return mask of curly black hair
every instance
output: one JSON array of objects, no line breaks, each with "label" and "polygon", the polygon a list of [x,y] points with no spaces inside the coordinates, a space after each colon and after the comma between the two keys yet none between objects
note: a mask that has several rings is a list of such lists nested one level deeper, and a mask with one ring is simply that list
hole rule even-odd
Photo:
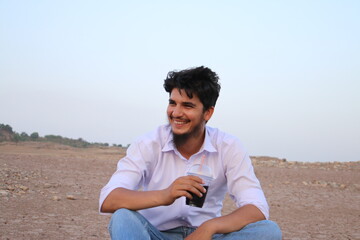
[{"label": "curly black hair", "polygon": [[202,66],[200,67],[192,68],[179,71],[172,71],[168,73],[167,77],[164,82],[164,87],[166,92],[170,94],[174,88],[178,88],[180,90],[184,90],[189,98],[192,98],[194,94],[199,98],[202,103],[204,107],[204,111],[208,110],[210,107],[214,107],[218,98],[221,86],[220,87],[219,78],[217,74],[207,67]]}]

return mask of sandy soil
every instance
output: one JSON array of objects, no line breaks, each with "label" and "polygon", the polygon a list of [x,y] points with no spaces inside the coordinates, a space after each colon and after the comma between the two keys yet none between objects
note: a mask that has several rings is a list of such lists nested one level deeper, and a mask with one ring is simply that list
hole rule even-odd
[{"label": "sandy soil", "polygon": [[[43,143],[28,142],[19,144],[9,143],[0,143],[0,239],[110,239],[106,229],[110,217],[98,215],[98,201],[99,191],[115,170],[117,161],[125,153],[119,148],[97,148],[79,149],[51,143]],[[344,163],[307,163],[287,162],[279,159],[264,157],[253,157],[256,174],[261,182],[271,208],[270,217],[280,225],[285,239],[360,239],[360,162]],[[229,213],[234,207],[231,201],[226,197],[223,214]]]}]

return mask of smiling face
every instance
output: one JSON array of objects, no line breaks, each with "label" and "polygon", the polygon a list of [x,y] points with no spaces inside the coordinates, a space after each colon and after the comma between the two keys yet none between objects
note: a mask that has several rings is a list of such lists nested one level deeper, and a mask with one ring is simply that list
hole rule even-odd
[{"label": "smiling face", "polygon": [[180,90],[175,87],[171,92],[169,100],[169,104],[167,110],[167,114],[169,122],[171,126],[174,137],[181,136],[185,137],[185,141],[190,137],[202,137],[204,132],[205,123],[211,118],[214,108],[212,107],[205,111],[203,105],[200,100],[195,94],[192,98],[189,98],[184,90]]}]

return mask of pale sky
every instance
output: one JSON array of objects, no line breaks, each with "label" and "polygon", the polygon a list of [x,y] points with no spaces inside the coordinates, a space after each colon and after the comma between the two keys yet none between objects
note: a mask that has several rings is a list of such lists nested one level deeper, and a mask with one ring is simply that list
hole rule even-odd
[{"label": "pale sky", "polygon": [[238,137],[248,149],[251,155],[263,155],[285,158],[291,161],[360,161],[360,1],[355,0],[247,1],[32,1],[20,1],[0,0],[0,123],[11,125],[16,132],[38,132],[41,136],[52,134],[73,138],[82,138],[91,142],[106,142],[126,145],[141,135],[154,129],[159,125],[167,123],[165,111],[169,97],[163,88],[163,81],[169,71],[204,65],[218,73],[222,87],[214,115],[208,124]]}]

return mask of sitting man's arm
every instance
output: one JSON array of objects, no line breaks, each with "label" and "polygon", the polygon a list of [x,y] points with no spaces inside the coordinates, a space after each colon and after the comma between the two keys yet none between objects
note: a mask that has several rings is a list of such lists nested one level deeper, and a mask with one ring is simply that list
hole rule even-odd
[{"label": "sitting man's arm", "polygon": [[189,192],[189,191],[194,193],[201,197],[201,194],[205,192],[205,188],[201,185],[202,181],[199,177],[193,176],[184,176],[177,179],[167,188],[162,190],[150,191],[140,191],[130,190],[123,188],[117,188],[110,192],[104,201],[101,207],[101,212],[108,213],[112,213],[121,208],[125,208],[131,210],[139,210],[154,207],[166,205],[171,205],[174,201],[180,197],[184,196],[189,198],[193,198]]},{"label": "sitting man's arm", "polygon": [[185,240],[190,240],[203,239],[201,240],[212,239],[212,235],[219,233],[223,234],[237,231],[241,229],[250,223],[256,222],[261,220],[265,220],[265,216],[263,214],[258,208],[253,205],[246,205],[239,208],[234,211],[228,215],[212,219],[205,222],[201,225],[190,235]]},{"label": "sitting man's arm", "polygon": [[116,188],[110,193],[104,201],[101,207],[101,212],[108,213],[112,213],[121,208],[125,208],[131,210],[138,210],[162,205],[161,191],[138,191],[130,190],[123,188]]}]

